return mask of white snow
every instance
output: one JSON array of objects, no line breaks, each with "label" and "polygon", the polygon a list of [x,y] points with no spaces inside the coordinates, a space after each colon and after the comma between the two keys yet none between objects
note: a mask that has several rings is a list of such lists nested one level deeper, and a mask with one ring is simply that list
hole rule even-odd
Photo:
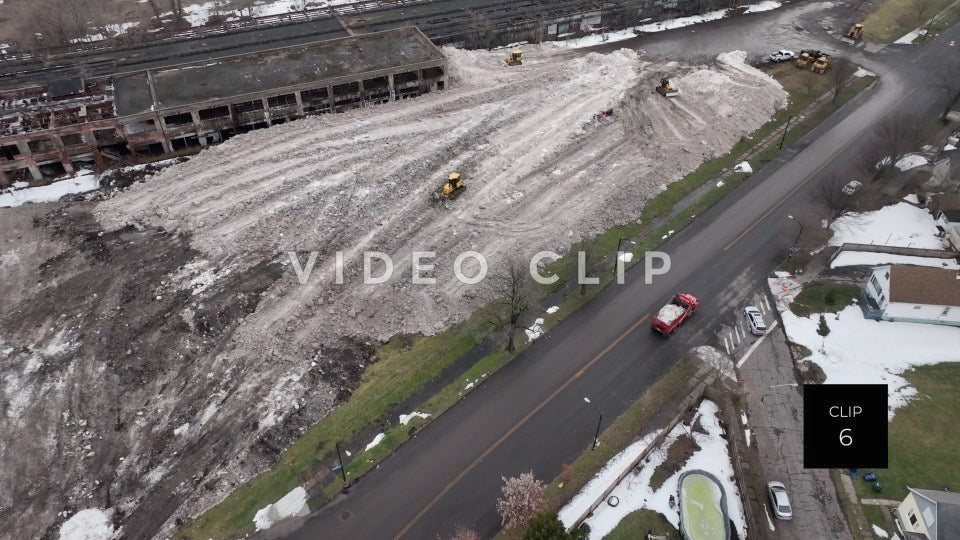
[{"label": "white snow", "polygon": [[851,304],[837,315],[826,314],[825,319],[830,329],[829,334],[824,338],[817,334],[819,315],[815,314],[810,317],[798,317],[788,310],[781,312],[785,328],[790,341],[803,345],[813,352],[808,359],[819,365],[826,375],[826,382],[832,384],[888,384],[890,393],[889,416],[893,417],[895,409],[904,406],[916,392],[900,374],[913,366],[960,361],[960,328],[926,324],[869,320],[864,318],[861,308]]},{"label": "white snow", "polygon": [[631,252],[623,252],[618,255],[618,259],[623,262],[628,263],[632,261],[634,256],[635,255]]},{"label": "white snow", "polygon": [[859,265],[874,266],[889,264],[902,264],[953,269],[960,269],[960,264],[954,259],[912,256],[882,253],[851,251],[843,251],[832,261],[830,267],[834,268]]},{"label": "white snow", "polygon": [[928,160],[924,156],[917,154],[907,154],[895,163],[895,167],[902,171],[906,171],[927,164]]},{"label": "white snow", "polygon": [[719,188],[724,186],[726,184],[722,181],[724,180],[720,180],[716,182],[716,187]]},{"label": "white snow", "polygon": [[735,166],[734,169],[735,172],[741,172],[749,174],[753,172],[751,165],[747,161],[743,161]]},{"label": "white snow", "polygon": [[365,447],[365,451],[369,451],[371,449],[375,447],[382,441],[385,436],[383,432],[377,434],[371,442]]},{"label": "white snow", "polygon": [[552,314],[557,312],[558,310],[559,312],[559,306],[550,306],[546,311],[547,314]]},{"label": "white snow", "polygon": [[529,342],[533,342],[541,336],[543,332],[543,326],[544,322],[545,322],[543,318],[537,318],[534,322],[530,327],[525,329],[525,332]]},{"label": "white snow", "polygon": [[909,203],[916,205],[919,204],[919,199],[917,195],[915,194],[909,194],[905,196],[904,196],[902,200]]},{"label": "white snow", "polygon": [[406,425],[414,418],[427,418],[432,415],[427,413],[417,412],[416,411],[409,414],[401,414],[399,418],[399,423],[402,425]]},{"label": "white snow", "polygon": [[256,526],[257,531],[268,529],[276,522],[286,518],[298,516],[306,516],[309,512],[309,508],[307,502],[307,494],[304,487],[298,486],[275,503],[269,505],[257,511],[253,520]]},{"label": "white snow", "polygon": [[835,233],[828,244],[837,245],[845,243],[878,244],[892,246],[934,249],[942,249],[942,240],[936,236],[937,231],[934,219],[929,212],[906,203],[901,202],[876,211],[857,214],[847,214],[836,220],[831,227]]},{"label": "white snow", "polygon": [[99,188],[99,177],[89,170],[80,170],[75,177],[64,179],[45,186],[27,188],[0,193],[0,207],[17,207],[27,203],[55,202],[65,195],[88,192]]},{"label": "white snow", "polygon": [[952,151],[957,149],[957,147],[955,145],[951,144],[947,144],[943,147],[943,151]]},{"label": "white snow", "polygon": [[59,540],[106,540],[114,537],[115,532],[107,512],[96,508],[80,510],[61,525],[59,536]]},{"label": "white snow", "polygon": [[[591,529],[591,537],[602,538],[617,526],[624,516],[640,508],[647,508],[661,513],[677,528],[679,523],[678,507],[671,509],[669,505],[669,495],[677,493],[679,478],[684,470],[697,469],[708,471],[719,480],[727,496],[728,514],[738,532],[740,538],[746,538],[745,523],[741,498],[736,484],[732,481],[733,471],[723,430],[719,425],[717,404],[705,399],[700,403],[697,414],[706,434],[690,431],[690,427],[682,423],[677,425],[668,435],[659,451],[651,453],[648,460],[644,461],[634,473],[627,476],[610,494],[619,498],[620,503],[615,508],[602,503],[586,521]],[[634,448],[643,441],[639,441],[620,454],[566,506],[560,512],[560,519],[568,526],[599,496],[630,460],[620,458],[630,450],[635,458],[643,449]],[[655,491],[650,488],[650,480],[655,470],[664,460],[670,445],[682,434],[690,434],[700,447],[678,472],[674,474]],[[609,470],[616,460],[622,467],[613,471]],[[607,482],[597,481],[605,477]]]},{"label": "white snow", "polygon": [[656,318],[665,324],[668,325],[672,323],[684,313],[684,308],[675,304],[671,303],[663,306],[658,312]]},{"label": "white snow", "polygon": [[874,534],[882,538],[889,538],[889,534],[886,531],[886,530],[882,528],[875,524],[871,524],[872,529]]},{"label": "white snow", "polygon": [[877,75],[876,74],[872,72],[861,67],[856,70],[853,74],[854,78],[855,77],[861,78],[867,76],[875,77]]},{"label": "white snow", "polygon": [[173,435],[179,436],[185,434],[189,431],[190,425],[189,423],[185,423],[174,429],[173,433],[175,434]]},{"label": "white snow", "polygon": [[[705,22],[717,20],[726,16],[729,9],[723,9],[705,13],[700,15],[681,17],[653,23],[649,23],[622,30],[591,35],[574,39],[548,42],[544,45],[560,48],[578,48],[589,47],[605,43],[615,42],[633,38],[640,33],[652,33],[681,28]],[[746,6],[746,13],[754,13],[772,10],[781,6],[780,2],[772,0],[765,0]]]}]

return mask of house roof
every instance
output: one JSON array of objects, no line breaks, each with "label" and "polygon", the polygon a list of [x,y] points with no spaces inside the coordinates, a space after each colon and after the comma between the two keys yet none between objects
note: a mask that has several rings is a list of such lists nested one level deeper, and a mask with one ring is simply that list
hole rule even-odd
[{"label": "house roof", "polygon": [[949,223],[956,223],[960,222],[960,210],[949,210],[943,209],[942,213],[945,217]]},{"label": "house roof", "polygon": [[912,491],[924,497],[933,501],[937,504],[937,524],[938,538],[945,538],[945,533],[960,531],[960,493],[937,490],[909,488]]},{"label": "house roof", "polygon": [[942,212],[950,223],[960,222],[960,195],[952,194],[938,194],[935,198],[932,207],[936,216],[937,211]]},{"label": "house roof", "polygon": [[960,306],[960,271],[939,268],[899,265],[891,265],[890,270],[890,302],[950,306]]}]

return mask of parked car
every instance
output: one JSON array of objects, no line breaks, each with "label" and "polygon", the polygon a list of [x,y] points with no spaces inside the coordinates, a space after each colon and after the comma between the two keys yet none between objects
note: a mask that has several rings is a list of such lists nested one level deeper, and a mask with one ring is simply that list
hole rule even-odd
[{"label": "parked car", "polygon": [[842,189],[842,192],[847,195],[853,195],[861,187],[862,183],[858,181],[854,180],[844,185]]},{"label": "parked car", "polygon": [[743,309],[743,313],[750,331],[753,335],[761,336],[765,334],[767,330],[762,314],[756,306],[749,306]]},{"label": "parked car", "polygon": [[775,514],[778,519],[787,520],[792,520],[792,509],[786,489],[783,483],[775,481],[768,482],[768,493],[770,502]]},{"label": "parked car", "polygon": [[792,59],[796,58],[796,54],[794,52],[787,50],[779,50],[772,53],[768,56],[769,60],[776,63],[792,60]]}]

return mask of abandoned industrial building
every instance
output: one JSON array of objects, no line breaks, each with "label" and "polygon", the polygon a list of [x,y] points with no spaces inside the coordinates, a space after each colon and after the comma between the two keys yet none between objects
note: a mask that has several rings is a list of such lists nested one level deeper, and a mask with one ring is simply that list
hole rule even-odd
[{"label": "abandoned industrial building", "polygon": [[164,154],[187,153],[243,132],[318,113],[336,112],[442,90],[446,82],[446,60],[439,49],[414,26],[391,30],[202,61],[143,70],[88,80],[76,77],[0,91],[0,188],[18,181],[40,180],[70,173],[83,166],[104,169],[114,162],[136,162],[138,158]]}]

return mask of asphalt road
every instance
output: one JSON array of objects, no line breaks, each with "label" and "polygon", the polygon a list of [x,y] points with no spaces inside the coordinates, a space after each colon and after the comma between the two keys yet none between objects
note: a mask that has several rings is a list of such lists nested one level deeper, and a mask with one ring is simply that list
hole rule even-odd
[{"label": "asphalt road", "polygon": [[[313,514],[291,538],[433,538],[451,533],[458,524],[473,528],[485,537],[494,535],[500,523],[494,507],[502,478],[532,469],[539,479],[553,479],[562,466],[590,446],[597,413],[582,401],[588,395],[609,419],[619,414],[679,358],[680,348],[710,335],[736,305],[743,290],[754,287],[784,255],[783,228],[792,224],[785,216],[807,202],[807,192],[816,179],[833,173],[848,173],[850,159],[867,140],[870,127],[890,111],[934,114],[938,108],[932,101],[939,91],[926,84],[942,60],[957,51],[942,44],[959,38],[956,25],[937,42],[907,50],[890,49],[867,58],[857,52],[857,60],[881,76],[880,82],[793,146],[661,247],[672,256],[672,270],[645,286],[640,265],[627,274],[627,284],[608,288],[420,433],[344,495]],[[808,34],[790,35],[790,12],[714,24],[698,29],[688,54],[742,48],[752,51],[765,36],[776,36],[777,41],[767,41],[763,50],[833,38]],[[664,340],[650,334],[648,318],[674,291],[688,291],[703,299],[702,312],[675,339]],[[655,52],[657,43],[688,43],[675,37],[690,31],[683,31],[617,44]]]}]

